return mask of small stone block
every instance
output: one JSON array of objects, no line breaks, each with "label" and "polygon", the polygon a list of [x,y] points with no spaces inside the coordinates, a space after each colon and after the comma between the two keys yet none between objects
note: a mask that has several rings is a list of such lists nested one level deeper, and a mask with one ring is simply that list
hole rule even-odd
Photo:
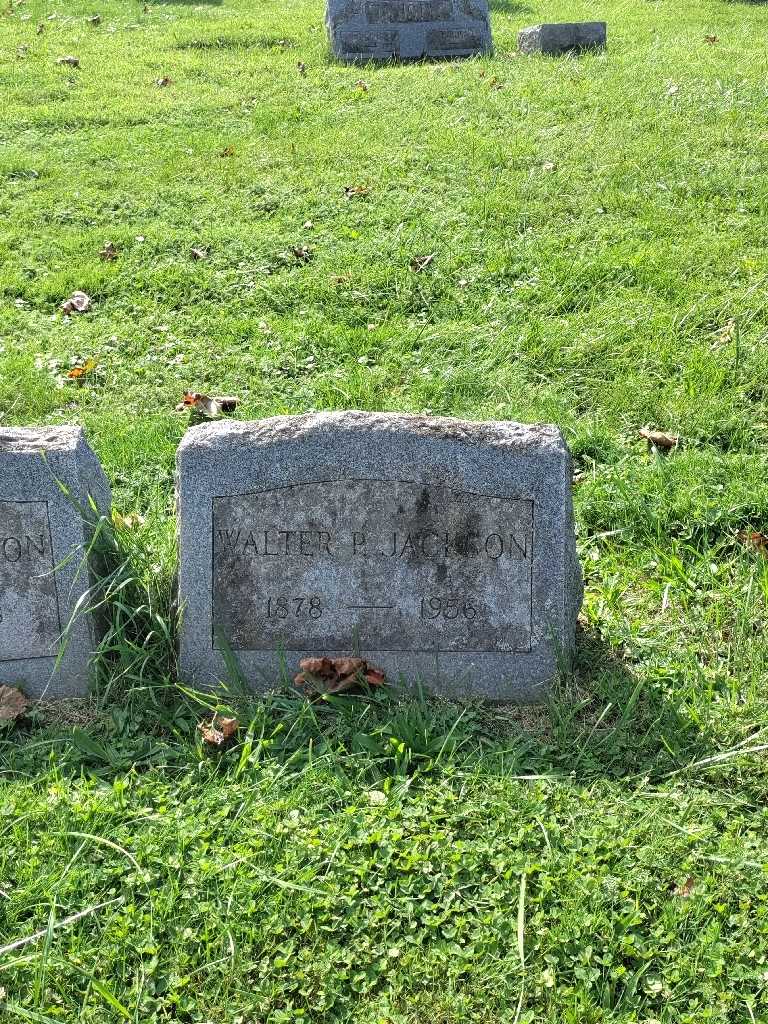
[{"label": "small stone block", "polygon": [[461,57],[490,52],[492,48],[490,21],[487,0],[328,0],[326,22],[334,56],[346,62],[357,63],[375,60],[416,60],[426,58]]},{"label": "small stone block", "polygon": [[526,28],[520,31],[518,37],[518,48],[523,53],[542,53],[551,55],[605,48],[607,40],[607,24],[602,22],[543,24]]},{"label": "small stone block", "polygon": [[571,459],[559,429],[552,427],[352,411],[202,425],[189,429],[178,451],[178,502],[180,522],[181,679],[206,689],[229,677],[222,649],[231,649],[249,686],[264,692],[293,677],[303,657],[359,655],[383,669],[392,682],[421,683],[446,696],[517,701],[540,700],[572,649],[583,587],[575,550],[571,497]]},{"label": "small stone block", "polygon": [[0,683],[21,688],[29,697],[50,699],[88,694],[90,663],[97,635],[91,614],[81,611],[71,620],[75,607],[92,582],[84,556],[93,526],[81,512],[87,510],[89,494],[103,514],[110,514],[110,488],[99,463],[79,427],[66,426],[36,429],[0,428]]}]

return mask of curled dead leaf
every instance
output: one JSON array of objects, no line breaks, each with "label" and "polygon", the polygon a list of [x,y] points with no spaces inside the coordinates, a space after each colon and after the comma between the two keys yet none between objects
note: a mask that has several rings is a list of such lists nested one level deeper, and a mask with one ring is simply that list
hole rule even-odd
[{"label": "curled dead leaf", "polygon": [[205,743],[210,746],[219,749],[223,748],[235,737],[240,725],[236,718],[222,717],[215,714],[209,722],[202,722],[198,724],[198,728]]},{"label": "curled dead leaf", "polygon": [[198,260],[206,260],[208,257],[208,250],[203,247],[193,247],[190,251],[190,255],[193,259]]},{"label": "curled dead leaf", "polygon": [[43,22],[37,24],[36,30],[36,34],[38,35],[42,35],[45,30],[45,26]]},{"label": "curled dead leaf", "polygon": [[719,36],[712,34],[707,34],[704,38],[705,42],[709,44],[709,45],[713,45],[719,42]]},{"label": "curled dead leaf", "polygon": [[291,248],[294,257],[298,262],[307,263],[311,261],[313,257],[312,251],[305,243]]},{"label": "curled dead leaf", "polygon": [[674,891],[675,895],[684,898],[689,898],[692,894],[695,887],[695,881],[692,877],[688,877],[684,883],[675,887]]},{"label": "curled dead leaf", "polygon": [[62,65],[69,66],[75,68],[79,68],[80,64],[80,61],[78,57],[70,55],[66,55],[57,59],[56,63]]},{"label": "curled dead leaf", "polygon": [[113,261],[117,259],[118,254],[118,250],[112,241],[107,241],[99,252],[99,257],[105,261]]},{"label": "curled dead leaf", "polygon": [[353,184],[345,187],[344,192],[347,198],[363,197],[369,195],[371,190],[369,186],[364,184]]},{"label": "curled dead leaf", "polygon": [[659,431],[644,428],[639,430],[638,434],[647,441],[650,447],[668,451],[678,446],[679,442],[679,436]]},{"label": "curled dead leaf", "polygon": [[17,688],[4,685],[0,685],[0,720],[11,721],[23,715],[29,705],[29,701],[21,691]]},{"label": "curled dead leaf", "polygon": [[754,531],[740,530],[736,535],[737,540],[745,546],[749,547],[763,555],[768,557],[768,536],[762,532]]},{"label": "curled dead leaf", "polygon": [[361,79],[360,79],[355,82],[355,88],[362,92],[368,92],[369,88],[368,83]]},{"label": "curled dead leaf", "polygon": [[132,530],[140,526],[144,525],[145,518],[138,513],[131,513],[124,515],[113,509],[112,514],[113,523],[117,529]]},{"label": "curled dead leaf", "polygon": [[173,79],[168,76],[163,76],[155,81],[155,85],[158,87],[165,87],[173,84]]},{"label": "curled dead leaf", "polygon": [[414,272],[421,272],[428,268],[435,258],[437,254],[433,253],[426,255],[413,257],[410,261],[410,269]]},{"label": "curled dead leaf", "polygon": [[216,418],[224,413],[234,412],[239,403],[239,398],[235,396],[212,396],[190,391],[186,391],[181,402],[176,407],[176,411],[189,411],[203,417],[211,419]]},{"label": "curled dead leaf", "polygon": [[219,154],[220,157],[231,157],[235,155],[235,150],[232,145],[228,145],[221,150]]},{"label": "curled dead leaf", "polygon": [[94,358],[88,358],[77,362],[68,372],[66,377],[72,380],[80,381],[93,371],[98,366],[98,361]]},{"label": "curled dead leaf", "polygon": [[297,61],[297,69],[302,77],[306,77],[307,71],[307,67],[305,63],[301,61]]},{"label": "curled dead leaf", "polygon": [[74,291],[70,297],[61,304],[60,309],[66,315],[70,315],[75,312],[80,313],[84,313],[90,308],[91,302],[90,296],[81,291]]},{"label": "curled dead leaf", "polygon": [[358,657],[315,657],[302,659],[299,664],[301,670],[294,678],[295,685],[315,695],[332,695],[356,689],[366,683],[371,686],[379,686],[385,683],[386,677],[383,671]]}]

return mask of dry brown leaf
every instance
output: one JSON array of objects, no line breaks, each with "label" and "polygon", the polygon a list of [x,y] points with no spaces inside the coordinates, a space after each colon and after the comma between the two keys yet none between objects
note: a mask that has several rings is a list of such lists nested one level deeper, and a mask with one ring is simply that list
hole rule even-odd
[{"label": "dry brown leaf", "polygon": [[414,272],[421,272],[428,268],[435,258],[437,254],[433,253],[426,255],[413,257],[410,262],[410,269]]},{"label": "dry brown leaf", "polygon": [[221,150],[219,154],[220,157],[230,157],[235,155],[235,150],[232,145],[228,145]]},{"label": "dry brown leaf", "polygon": [[691,896],[695,886],[695,881],[692,877],[688,877],[684,883],[675,887],[674,891],[675,895],[684,898],[688,898]]},{"label": "dry brown leaf", "polygon": [[91,301],[90,296],[81,291],[74,291],[70,297],[61,304],[60,309],[66,315],[70,315],[75,312],[80,313],[86,312],[90,307]]},{"label": "dry brown leaf", "polygon": [[5,685],[0,685],[0,720],[4,720],[9,721],[14,720],[23,714],[29,705],[29,701],[19,689]]},{"label": "dry brown leaf", "polygon": [[113,509],[112,514],[112,519],[115,526],[119,529],[131,530],[143,525],[146,518],[138,513],[131,513],[124,515]]},{"label": "dry brown leaf", "polygon": [[302,659],[299,664],[301,671],[294,678],[295,685],[315,694],[338,694],[358,688],[363,681],[372,686],[384,685],[385,673],[379,668],[369,665],[365,660],[358,657],[342,657],[338,658],[317,657]]},{"label": "dry brown leaf", "polygon": [[639,430],[639,435],[648,441],[649,446],[664,450],[670,450],[677,447],[679,443],[679,436],[659,431],[644,428]]},{"label": "dry brown leaf", "polygon": [[56,63],[62,65],[66,65],[74,68],[78,68],[80,66],[80,62],[78,57],[70,55],[66,55],[57,59]]},{"label": "dry brown leaf", "polygon": [[190,251],[191,257],[196,260],[206,260],[208,257],[208,250],[203,247],[193,247]]},{"label": "dry brown leaf", "polygon": [[310,248],[305,243],[291,248],[293,255],[298,262],[307,263],[313,258],[313,254]]},{"label": "dry brown leaf", "polygon": [[360,79],[355,82],[355,88],[362,92],[368,92],[369,88],[368,83],[361,79]]},{"label": "dry brown leaf", "polygon": [[371,190],[368,185],[360,184],[353,185],[350,185],[345,187],[344,191],[347,198],[362,197],[369,195]]},{"label": "dry brown leaf", "polygon": [[297,69],[301,76],[305,77],[307,72],[307,67],[305,63],[301,61],[297,61]]},{"label": "dry brown leaf", "polygon": [[100,15],[96,14],[97,15],[92,16],[87,19],[88,24],[93,26],[97,26],[101,24],[101,20],[102,20]]},{"label": "dry brown leaf", "polygon": [[189,411],[210,419],[216,418],[224,413],[234,412],[239,403],[239,398],[235,396],[210,396],[196,392],[186,391],[181,402],[176,407],[176,411]]},{"label": "dry brown leaf", "polygon": [[156,87],[165,87],[173,84],[173,79],[168,76],[163,76],[155,81]]},{"label": "dry brown leaf", "polygon": [[240,725],[236,718],[230,718],[214,715],[210,722],[202,722],[197,725],[204,742],[210,746],[221,749],[235,736]]},{"label": "dry brown leaf", "polygon": [[719,36],[712,34],[707,34],[704,38],[708,44],[713,45],[719,42]]},{"label": "dry brown leaf", "polygon": [[117,259],[118,254],[118,250],[112,241],[107,241],[99,252],[100,258],[105,261],[113,261]]},{"label": "dry brown leaf", "polygon": [[744,545],[753,549],[764,555],[768,555],[768,536],[762,532],[741,530],[736,534],[737,540]]},{"label": "dry brown leaf", "polygon": [[43,22],[37,24],[36,30],[36,34],[38,35],[42,35],[45,30],[45,26]]},{"label": "dry brown leaf", "polygon": [[93,358],[88,358],[80,361],[68,371],[67,376],[68,378],[76,381],[81,380],[98,366],[98,361]]}]

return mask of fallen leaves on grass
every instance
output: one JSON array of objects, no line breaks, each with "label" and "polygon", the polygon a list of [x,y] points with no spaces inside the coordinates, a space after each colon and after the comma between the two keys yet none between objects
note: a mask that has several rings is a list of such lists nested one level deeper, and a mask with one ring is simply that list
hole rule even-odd
[{"label": "fallen leaves on grass", "polygon": [[695,881],[693,877],[688,877],[684,883],[675,887],[674,892],[675,895],[682,898],[689,898],[692,894],[695,887]]},{"label": "fallen leaves on grass", "polygon": [[164,76],[158,79],[157,79],[155,83],[158,88],[166,87],[173,84],[173,79],[168,76]]},{"label": "fallen leaves on grass", "polygon": [[5,685],[0,685],[0,720],[11,721],[24,714],[30,702],[19,689]]},{"label": "fallen leaves on grass", "polygon": [[665,96],[670,97],[676,95],[679,91],[679,85],[673,82],[669,82],[666,91]]},{"label": "fallen leaves on grass", "polygon": [[190,255],[193,259],[198,260],[206,260],[208,257],[208,250],[201,246],[197,246],[190,249]]},{"label": "fallen leaves on grass", "polygon": [[422,272],[427,269],[434,260],[437,254],[433,253],[427,255],[417,256],[412,258],[409,265],[411,270],[415,273]]},{"label": "fallen leaves on grass", "polygon": [[138,513],[129,513],[125,515],[113,509],[112,514],[113,523],[117,529],[128,530],[133,530],[140,526],[144,525],[145,518]]},{"label": "fallen leaves on grass", "polygon": [[98,363],[95,358],[89,358],[80,360],[67,372],[67,378],[77,381],[81,381],[97,367]]},{"label": "fallen leaves on grass", "polygon": [[303,658],[299,663],[301,671],[294,678],[295,685],[316,694],[336,694],[349,691],[365,683],[374,686],[381,686],[385,681],[385,673],[361,658],[355,657],[330,658],[326,657]]},{"label": "fallen leaves on grass", "polygon": [[768,536],[762,532],[741,530],[736,535],[738,541],[744,545],[751,548],[763,555],[768,556]]},{"label": "fallen leaves on grass", "polygon": [[239,398],[235,396],[210,396],[190,391],[186,391],[181,402],[176,407],[176,411],[188,411],[209,419],[214,419],[225,413],[234,412],[239,403]]},{"label": "fallen leaves on grass", "polygon": [[313,253],[309,247],[303,244],[298,246],[292,247],[292,252],[295,259],[301,263],[309,263],[313,257]]},{"label": "fallen leaves on grass", "polygon": [[297,61],[297,69],[299,73],[302,77],[306,77],[307,71],[307,67],[305,63],[301,61]]},{"label": "fallen leaves on grass", "polygon": [[367,93],[369,89],[368,83],[361,79],[360,79],[355,82],[355,87],[359,92]]},{"label": "fallen leaves on grass", "polygon": [[220,150],[219,156],[223,158],[227,157],[231,157],[235,155],[235,149],[233,145],[229,145]]},{"label": "fallen leaves on grass", "polygon": [[99,252],[99,257],[105,261],[113,261],[117,259],[118,254],[118,250],[112,241],[107,241]]},{"label": "fallen leaves on grass", "polygon": [[542,165],[542,171],[545,173],[551,173],[555,171],[557,167],[557,163],[550,161],[545,161]]},{"label": "fallen leaves on grass", "polygon": [[679,443],[679,436],[659,431],[644,428],[639,430],[639,435],[647,441],[650,447],[665,451],[671,450],[677,447]]},{"label": "fallen leaves on grass", "polygon": [[85,293],[81,291],[74,291],[70,297],[61,304],[60,309],[66,315],[70,315],[73,313],[84,313],[91,307],[91,298]]},{"label": "fallen leaves on grass", "polygon": [[204,742],[209,746],[218,749],[224,748],[235,736],[239,727],[239,721],[235,718],[222,717],[215,714],[209,722],[202,722],[197,725]]},{"label": "fallen leaves on grass", "polygon": [[80,61],[78,57],[70,55],[66,55],[61,57],[57,59],[56,63],[62,65],[71,66],[69,67],[78,68],[80,65]]},{"label": "fallen leaves on grass", "polygon": [[45,26],[43,22],[37,24],[36,30],[36,34],[38,35],[42,35],[45,30]]},{"label": "fallen leaves on grass", "polygon": [[87,18],[87,23],[93,26],[97,26],[101,24],[101,20],[102,20],[100,15],[97,14]]},{"label": "fallen leaves on grass", "polygon": [[345,186],[344,193],[347,199],[351,198],[362,197],[369,195],[371,190],[369,186],[364,184],[355,184],[353,185]]},{"label": "fallen leaves on grass", "polygon": [[713,45],[719,42],[719,36],[712,34],[707,34],[704,38],[705,42],[709,44],[709,45]]}]

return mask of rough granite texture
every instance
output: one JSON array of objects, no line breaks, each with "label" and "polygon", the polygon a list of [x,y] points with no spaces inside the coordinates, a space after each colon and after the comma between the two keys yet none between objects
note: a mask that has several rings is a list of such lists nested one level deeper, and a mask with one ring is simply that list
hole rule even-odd
[{"label": "rough granite texture", "polygon": [[488,0],[327,0],[326,23],[334,56],[344,61],[357,63],[375,60],[416,60],[424,58],[458,57],[490,52],[492,45]]},{"label": "rough granite texture", "polygon": [[420,683],[447,696],[523,702],[544,698],[557,669],[571,654],[582,589],[572,518],[570,455],[556,427],[350,411],[242,422],[228,421],[190,428],[179,447],[177,465],[180,548],[179,593],[182,609],[180,667],[182,680],[206,688],[228,679],[221,639],[232,650],[249,685],[262,692],[293,677],[303,656],[359,654],[383,668],[394,682]]},{"label": "rough granite texture", "polygon": [[605,48],[607,40],[607,26],[605,22],[576,23],[543,24],[526,28],[518,33],[518,49],[523,53],[542,53],[551,55]]},{"label": "rough granite texture", "polygon": [[[103,513],[108,515],[111,501],[109,484],[80,427],[67,427],[0,429],[0,683],[21,687],[28,696],[49,699],[87,694],[90,661],[94,647],[94,626],[89,615],[80,613],[68,628],[77,601],[90,585],[90,574],[82,556],[91,530],[78,508],[87,509],[89,494]],[[65,496],[57,480],[67,488],[72,498]]]}]

